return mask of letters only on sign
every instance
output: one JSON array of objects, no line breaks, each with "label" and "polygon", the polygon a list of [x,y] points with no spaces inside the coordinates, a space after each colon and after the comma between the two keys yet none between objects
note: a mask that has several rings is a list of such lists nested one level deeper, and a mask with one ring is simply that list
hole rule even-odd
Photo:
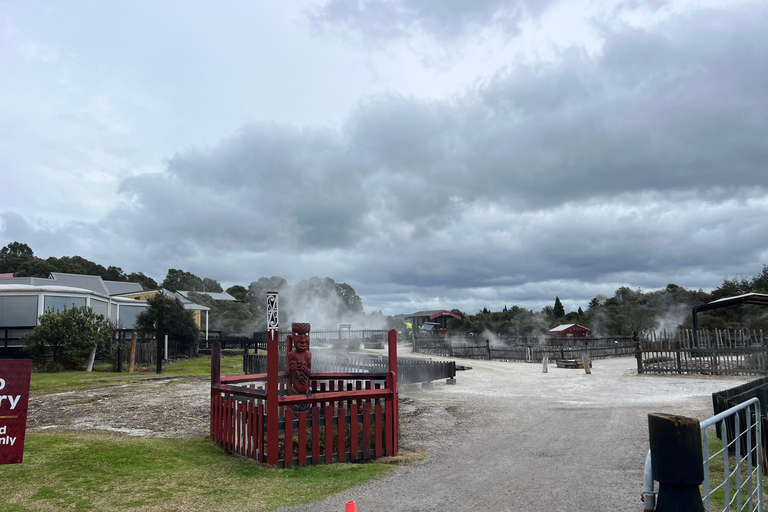
[{"label": "letters only on sign", "polygon": [[32,364],[32,360],[0,360],[0,464],[9,464],[22,463],[24,446]]}]

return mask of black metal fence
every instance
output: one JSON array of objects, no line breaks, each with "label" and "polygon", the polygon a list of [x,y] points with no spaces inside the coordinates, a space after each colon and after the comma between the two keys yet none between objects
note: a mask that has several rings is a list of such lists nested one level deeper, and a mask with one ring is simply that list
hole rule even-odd
[{"label": "black metal fence", "polygon": [[[326,354],[321,350],[312,352],[312,373],[386,373],[388,369],[388,357],[356,357],[333,354]],[[398,384],[405,384],[431,382],[435,380],[455,378],[456,372],[455,360],[447,362],[398,359]],[[244,354],[243,371],[245,375],[267,373],[267,355]],[[286,368],[286,363],[284,354],[279,355],[279,368]]]},{"label": "black metal fence", "polygon": [[29,356],[24,350],[22,339],[23,335],[33,330],[34,326],[8,326],[6,327],[0,327],[0,358],[10,359],[29,358]]}]

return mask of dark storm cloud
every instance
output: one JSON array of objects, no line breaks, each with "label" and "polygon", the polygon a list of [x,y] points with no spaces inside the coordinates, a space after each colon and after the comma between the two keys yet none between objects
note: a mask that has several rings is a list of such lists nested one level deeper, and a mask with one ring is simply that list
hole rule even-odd
[{"label": "dark storm cloud", "polygon": [[257,251],[266,250],[275,242],[287,247],[299,243],[311,248],[348,246],[360,228],[360,221],[367,209],[367,196],[361,193],[361,168],[345,157],[343,145],[332,132],[325,130],[302,130],[271,124],[245,126],[238,134],[210,148],[179,153],[167,161],[167,173],[138,176],[125,181],[121,190],[139,205],[140,214],[132,225],[136,233],[161,230],[187,240],[206,238],[244,246]]},{"label": "dark storm cloud", "polygon": [[[183,151],[167,160],[165,173],[133,177],[122,184],[125,204],[80,237],[102,243],[112,233],[107,247],[129,243],[147,265],[156,265],[164,253],[185,262],[186,269],[223,280],[218,269],[227,268],[241,284],[273,273],[295,280],[321,274],[354,285],[370,310],[388,305],[376,302],[412,294],[421,305],[476,304],[479,296],[514,304],[521,293],[533,301],[564,290],[581,301],[623,285],[651,287],[674,283],[690,287],[717,286],[726,275],[757,273],[768,258],[768,192],[766,185],[768,151],[768,44],[762,21],[768,17],[768,5],[755,5],[733,10],[709,10],[675,18],[647,30],[619,26],[606,31],[602,53],[591,56],[576,48],[563,52],[558,61],[511,66],[458,97],[438,102],[393,95],[372,96],[360,103],[340,130],[253,123],[212,147]],[[6,217],[4,232],[23,229],[13,217]],[[163,270],[183,265],[163,260]]]},{"label": "dark storm cloud", "polygon": [[470,2],[462,0],[330,0],[309,10],[307,15],[314,29],[320,31],[339,29],[359,34],[364,38],[383,39],[392,39],[411,36],[418,30],[443,40],[458,38],[481,29],[491,27],[498,28],[511,35],[519,34],[523,22],[542,13],[553,2],[549,0],[477,0]]}]

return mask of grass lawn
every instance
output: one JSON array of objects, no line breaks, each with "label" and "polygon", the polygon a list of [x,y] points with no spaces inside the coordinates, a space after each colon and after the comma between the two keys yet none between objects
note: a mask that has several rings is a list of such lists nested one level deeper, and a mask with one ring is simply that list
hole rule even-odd
[{"label": "grass lawn", "polygon": [[187,440],[132,438],[80,433],[28,433],[23,464],[0,466],[0,494],[3,512],[40,512],[64,510],[87,511],[221,511],[269,511],[277,508],[319,500],[366,481],[389,474],[394,468],[386,463],[335,464],[281,470],[261,467],[226,453],[206,440]]},{"label": "grass lawn", "polygon": [[[56,373],[32,373],[30,389],[32,395],[82,387],[123,384],[137,381],[137,376],[146,375],[157,375],[154,371],[147,372],[119,373],[106,371],[95,371],[91,372],[79,371],[69,371]],[[167,365],[163,367],[163,374],[171,376],[191,375],[210,376],[210,356],[201,356],[196,358]],[[242,356],[222,356],[222,362],[221,369],[222,375],[242,375]]]},{"label": "grass lawn", "polygon": [[[710,461],[710,489],[713,489],[724,482],[724,462],[722,456],[718,455]],[[725,505],[725,493],[723,487],[712,492],[710,510],[729,510]],[[722,441],[716,437],[714,429],[710,429],[709,434],[709,451],[711,457],[722,449]],[[729,478],[730,491],[728,501],[733,501],[731,508],[736,509],[737,479],[735,474]],[[747,465],[746,461],[742,461],[740,474],[742,484],[747,482]],[[750,501],[746,491],[746,485],[741,490],[741,497],[742,507],[749,509],[746,504]],[[736,457],[733,455],[729,455],[729,469],[732,473],[736,466]],[[764,496],[768,493],[768,484],[763,477],[762,488],[762,492]],[[702,496],[704,495],[703,486],[702,487]]]}]

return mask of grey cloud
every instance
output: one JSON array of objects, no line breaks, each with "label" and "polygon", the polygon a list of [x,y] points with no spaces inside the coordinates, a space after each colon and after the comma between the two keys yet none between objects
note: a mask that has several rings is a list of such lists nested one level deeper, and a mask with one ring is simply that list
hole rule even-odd
[{"label": "grey cloud", "polygon": [[460,0],[329,0],[310,9],[306,13],[312,27],[319,32],[337,29],[358,34],[364,38],[388,40],[411,36],[420,31],[443,40],[457,39],[488,27],[498,28],[510,35],[518,35],[524,21],[539,15],[548,8],[553,0],[478,0],[471,2]]},{"label": "grey cloud", "polygon": [[[136,260],[159,268],[136,268],[160,278],[167,268],[185,267],[170,258],[191,262],[189,271],[218,278],[219,269],[237,264],[243,284],[264,275],[282,275],[291,281],[324,274],[354,286],[370,310],[393,296],[412,306],[477,304],[483,296],[513,304],[524,293],[527,301],[545,300],[560,285],[576,294],[581,282],[585,300],[616,284],[651,287],[673,282],[687,287],[717,286],[725,275],[757,273],[768,254],[768,191],[765,180],[768,157],[768,67],[768,44],[761,21],[768,16],[768,6],[752,6],[748,9],[703,11],[644,30],[619,27],[606,32],[602,54],[592,57],[578,50],[564,51],[560,63],[510,67],[451,101],[426,101],[392,95],[374,96],[360,103],[340,130],[254,123],[214,146],[183,151],[169,159],[164,173],[135,176],[122,183],[125,204],[90,229],[77,225],[51,235],[61,241],[68,234],[104,248],[104,261],[132,269],[136,266],[112,260],[115,248],[126,247]],[[2,233],[6,237],[24,228],[7,213]]]}]

